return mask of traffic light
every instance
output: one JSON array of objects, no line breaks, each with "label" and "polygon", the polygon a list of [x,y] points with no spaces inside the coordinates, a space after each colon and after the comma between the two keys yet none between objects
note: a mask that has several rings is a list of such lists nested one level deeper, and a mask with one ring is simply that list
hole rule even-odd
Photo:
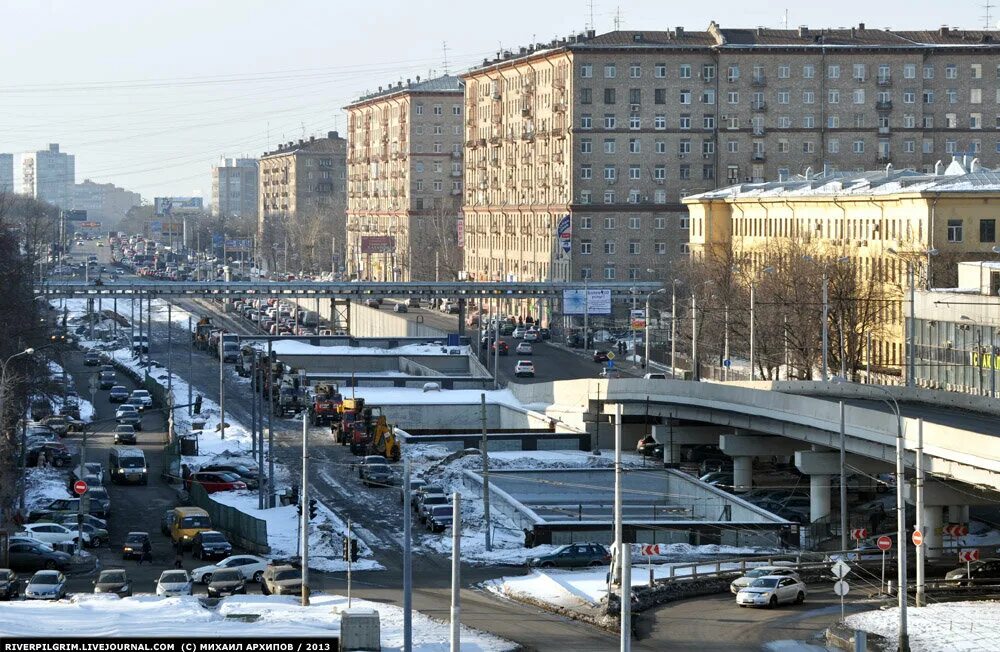
[{"label": "traffic light", "polygon": [[315,519],[317,515],[317,499],[309,499],[309,515],[310,519]]},{"label": "traffic light", "polygon": [[301,516],[302,514],[302,506],[301,501],[298,501],[295,503],[298,515]]},{"label": "traffic light", "polygon": [[358,562],[358,541],[355,539],[350,539],[350,553],[352,562]]},{"label": "traffic light", "polygon": [[201,395],[195,396],[193,410],[196,414],[201,412],[203,396]]},{"label": "traffic light", "polygon": [[343,552],[342,557],[344,561],[358,562],[358,543],[356,539],[344,537],[342,540],[342,546]]}]

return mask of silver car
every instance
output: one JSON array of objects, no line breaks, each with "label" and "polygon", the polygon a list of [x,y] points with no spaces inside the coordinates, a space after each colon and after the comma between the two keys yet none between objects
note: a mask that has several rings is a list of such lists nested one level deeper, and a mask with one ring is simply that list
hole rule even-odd
[{"label": "silver car", "polygon": [[193,583],[191,578],[187,571],[183,570],[164,570],[156,583],[156,595],[167,597],[192,595]]},{"label": "silver car", "polygon": [[61,572],[52,570],[42,570],[36,572],[31,578],[26,586],[24,595],[26,599],[49,600],[60,600],[66,596],[66,578]]},{"label": "silver car", "polygon": [[736,602],[739,607],[755,606],[772,608],[782,603],[789,603],[800,604],[805,600],[807,589],[805,584],[800,580],[794,577],[764,576],[753,581],[749,586],[742,589],[736,594]]}]

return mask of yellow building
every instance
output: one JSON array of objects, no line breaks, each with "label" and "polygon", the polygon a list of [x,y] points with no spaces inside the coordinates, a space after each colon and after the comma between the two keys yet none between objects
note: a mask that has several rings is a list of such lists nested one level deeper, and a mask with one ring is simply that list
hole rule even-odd
[{"label": "yellow building", "polygon": [[891,169],[872,172],[798,176],[779,182],[742,184],[690,196],[683,200],[690,212],[690,246],[693,257],[729,255],[739,259],[756,259],[761,265],[768,249],[785,242],[813,247],[832,260],[844,256],[851,257],[866,277],[895,285],[897,299],[889,303],[885,316],[891,335],[873,344],[872,362],[879,365],[898,366],[904,361],[903,290],[908,289],[907,272],[908,261],[914,265],[917,286],[954,286],[957,261],[981,258],[997,245],[997,221],[1000,214],[1000,173],[978,167],[978,160],[955,160],[945,169],[942,164],[937,165],[938,175]]}]

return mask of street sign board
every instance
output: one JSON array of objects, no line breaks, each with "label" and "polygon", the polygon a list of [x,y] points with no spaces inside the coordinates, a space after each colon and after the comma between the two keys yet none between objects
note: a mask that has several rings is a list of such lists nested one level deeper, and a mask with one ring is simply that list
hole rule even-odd
[{"label": "street sign board", "polygon": [[612,303],[610,289],[590,289],[584,290],[563,290],[563,314],[568,315],[582,315],[586,312],[591,315],[610,315]]},{"label": "street sign board", "polygon": [[830,568],[834,576],[841,579],[847,575],[851,570],[850,566],[843,561],[839,560]]},{"label": "street sign board", "polygon": [[834,591],[836,595],[842,597],[848,594],[850,588],[849,583],[843,580],[838,580],[834,585]]},{"label": "street sign board", "polygon": [[914,545],[918,546],[922,545],[923,541],[923,536],[921,530],[915,530],[913,533],[911,538]]},{"label": "street sign board", "polygon": [[942,527],[942,533],[949,536],[958,537],[969,535],[969,530],[967,525],[956,523],[950,523]]},{"label": "street sign board", "polygon": [[82,480],[79,480],[74,483],[73,488],[74,492],[78,495],[84,495],[88,490],[88,486],[86,482]]},{"label": "street sign board", "polygon": [[968,563],[974,561],[978,561],[980,558],[980,551],[977,549],[964,549],[959,552],[959,563]]},{"label": "street sign board", "polygon": [[609,361],[614,360],[616,356],[614,352],[612,351],[608,351],[607,353],[607,357]]},{"label": "street sign board", "polygon": [[892,545],[892,541],[890,537],[884,535],[877,538],[877,545],[880,550],[885,551],[891,549]]},{"label": "street sign board", "polygon": [[396,249],[396,240],[394,236],[361,236],[361,254],[388,254],[395,253]]},{"label": "street sign board", "polygon": [[634,331],[641,331],[645,329],[647,324],[647,319],[645,309],[635,309],[630,311],[630,319],[631,329]]},{"label": "street sign board", "polygon": [[731,360],[727,358],[728,359],[724,359],[722,363],[725,368],[730,368],[732,363],[731,364]]},{"label": "street sign board", "polygon": [[864,528],[853,528],[851,531],[851,538],[854,540],[862,540],[868,537],[868,531]]},{"label": "street sign board", "polygon": [[641,554],[645,556],[651,556],[659,554],[659,544],[653,544],[651,545],[647,544],[641,546]]}]

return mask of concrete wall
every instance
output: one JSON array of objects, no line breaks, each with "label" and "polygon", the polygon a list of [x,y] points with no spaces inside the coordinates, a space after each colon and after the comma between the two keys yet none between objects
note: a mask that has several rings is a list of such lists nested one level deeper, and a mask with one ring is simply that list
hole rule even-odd
[{"label": "concrete wall", "polygon": [[[360,337],[419,337],[442,338],[446,336],[445,332],[395,313],[390,308],[374,309],[353,301],[351,308],[351,334]],[[322,318],[333,324],[332,302],[329,298],[314,299],[288,299],[304,309],[318,312]]]},{"label": "concrete wall", "polygon": [[280,361],[296,369],[304,369],[309,373],[317,373],[328,372],[332,373],[405,371],[402,360],[411,360],[417,364],[437,371],[442,375],[458,376],[470,374],[470,357],[465,355],[416,355],[408,358],[394,353],[353,355],[346,353],[339,355],[322,355],[288,354],[279,356]]}]

